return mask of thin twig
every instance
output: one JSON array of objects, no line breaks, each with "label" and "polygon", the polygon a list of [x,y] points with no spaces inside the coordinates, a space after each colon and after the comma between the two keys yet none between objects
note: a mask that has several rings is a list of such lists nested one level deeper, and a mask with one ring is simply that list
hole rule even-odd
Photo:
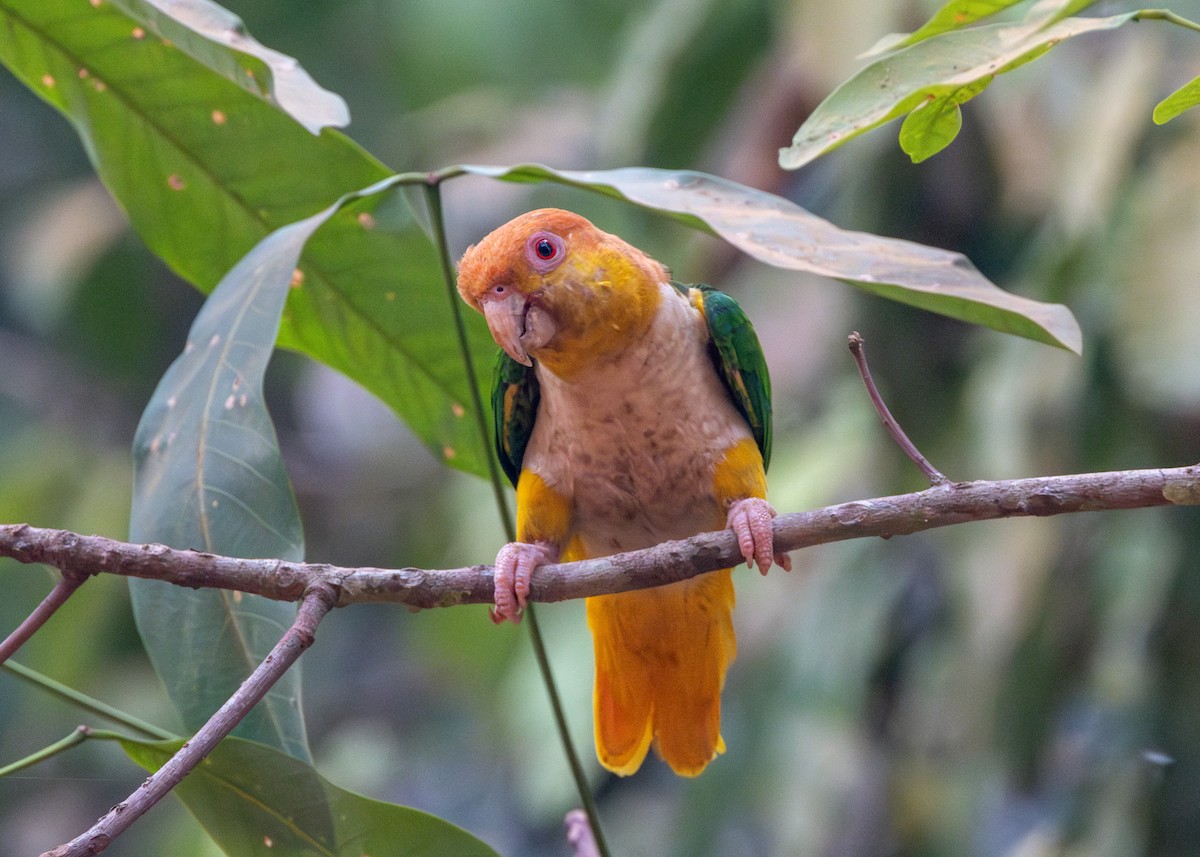
[{"label": "thin twig", "polygon": [[[447,570],[356,568],[266,560],[239,559],[154,545],[134,545],[105,538],[17,524],[0,526],[0,554],[25,563],[46,563],[69,573],[79,569],[164,580],[182,586],[232,589],[285,601],[297,601],[314,585],[325,584],[337,590],[337,604],[393,602],[419,608],[494,603],[492,567],[483,565]],[[776,548],[784,552],[854,538],[899,536],[950,525],[1003,518],[1174,505],[1200,505],[1200,465],[1185,467],[945,484],[913,493],[848,502],[812,511],[780,515],[773,523]],[[742,563],[735,536],[727,529],[608,557],[543,566],[533,573],[531,601],[554,602],[658,586]]]},{"label": "thin twig", "polygon": [[243,683],[235,693],[180,750],[126,799],[115,806],[91,828],[70,842],[44,853],[41,857],[81,857],[100,853],[119,835],[162,798],[203,760],[237,725],[313,642],[318,624],[336,603],[336,591],[330,586],[315,586],[306,593],[292,625],[266,658]]},{"label": "thin twig", "polygon": [[590,835],[593,849],[593,857],[609,857],[610,853],[600,823],[599,812],[579,754],[570,735],[564,707],[553,674],[548,654],[537,618],[537,613],[532,604],[527,604],[524,613],[530,628],[530,639],[541,674],[546,677],[545,685],[553,714],[571,773],[583,806],[582,813]]},{"label": "thin twig", "polygon": [[484,452],[488,475],[497,507],[510,541],[515,540],[514,529],[508,507],[503,479],[497,458],[490,454],[492,439],[482,395],[477,380],[479,376],[476,370],[463,314],[463,304],[457,292],[453,266],[446,237],[443,211],[440,193],[441,175],[433,173],[425,187],[425,195],[441,271],[454,324],[459,351],[471,396],[471,403],[481,448]]},{"label": "thin twig", "polygon": [[849,348],[853,356],[872,403],[880,417],[885,428],[891,437],[926,476],[932,486],[947,485],[950,480],[930,463],[911,441],[895,419],[880,394],[872,378],[867,362],[864,349],[864,342],[860,334],[856,331],[849,336]]},{"label": "thin twig", "polygon": [[4,663],[38,630],[42,627],[67,600],[70,596],[88,577],[83,574],[72,573],[61,576],[50,592],[30,614],[0,645],[0,664]]}]

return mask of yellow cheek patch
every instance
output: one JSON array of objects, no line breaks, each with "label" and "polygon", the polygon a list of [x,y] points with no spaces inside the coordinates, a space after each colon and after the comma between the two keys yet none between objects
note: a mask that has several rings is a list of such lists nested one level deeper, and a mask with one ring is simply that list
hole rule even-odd
[{"label": "yellow cheek patch", "polygon": [[715,467],[713,479],[714,494],[717,500],[723,507],[734,501],[750,497],[766,498],[766,478],[761,454],[753,438],[745,438],[729,448]]},{"label": "yellow cheek patch", "polygon": [[517,539],[522,542],[546,541],[562,547],[566,541],[571,528],[572,506],[570,498],[552,488],[536,473],[529,469],[523,469],[518,480],[517,491]]},{"label": "yellow cheek patch", "polygon": [[662,302],[660,283],[666,274],[661,267],[623,242],[613,246],[581,246],[571,252],[569,262],[545,278],[546,300],[557,323],[557,334],[546,347],[535,351],[533,356],[555,375],[569,380],[577,377],[603,357],[621,351],[649,328]]}]

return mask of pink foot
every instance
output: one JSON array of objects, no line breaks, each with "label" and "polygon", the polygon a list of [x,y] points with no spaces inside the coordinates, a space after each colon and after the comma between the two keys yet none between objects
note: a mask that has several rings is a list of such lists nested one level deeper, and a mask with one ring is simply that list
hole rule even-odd
[{"label": "pink foot", "polygon": [[786,571],[791,571],[791,558],[786,552],[775,553],[773,545],[772,519],[777,515],[776,511],[765,499],[752,497],[733,502],[730,506],[727,518],[727,526],[734,531],[743,557],[749,567],[757,565],[761,574],[766,575],[773,561]]},{"label": "pink foot", "polygon": [[490,613],[493,622],[499,624],[506,620],[519,623],[529,594],[531,577],[535,568],[541,565],[556,562],[559,552],[556,547],[547,542],[524,543],[514,542],[505,545],[497,555],[494,574],[495,604]]}]

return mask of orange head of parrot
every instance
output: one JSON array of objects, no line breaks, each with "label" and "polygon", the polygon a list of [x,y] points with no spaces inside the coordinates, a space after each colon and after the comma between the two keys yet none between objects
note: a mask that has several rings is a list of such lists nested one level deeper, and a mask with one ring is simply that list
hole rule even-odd
[{"label": "orange head of parrot", "polygon": [[659,285],[670,278],[663,266],[619,238],[603,232],[581,216],[560,209],[541,209],[524,214],[501,226],[465,252],[458,266],[458,290],[465,301],[483,314],[494,339],[507,354],[519,363],[530,366],[536,358],[561,375],[591,360],[620,349],[632,337],[646,330],[661,299]]}]

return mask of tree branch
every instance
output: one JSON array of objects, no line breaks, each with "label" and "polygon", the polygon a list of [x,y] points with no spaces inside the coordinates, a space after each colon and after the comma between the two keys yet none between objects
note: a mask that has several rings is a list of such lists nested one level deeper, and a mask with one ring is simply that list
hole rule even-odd
[{"label": "tree branch", "polygon": [[[493,602],[492,568],[485,566],[446,570],[346,568],[331,565],[240,559],[150,545],[135,545],[101,537],[15,524],[0,526],[0,556],[58,567],[64,578],[29,621],[37,626],[88,576],[104,572],[164,580],[181,586],[228,588],[281,600],[302,601],[295,623],[238,690],[168,762],[86,832],[42,857],[78,857],[97,854],[184,778],[225,737],[312,642],[319,622],[333,607],[364,602],[396,602],[419,608]],[[1001,518],[1175,505],[1200,505],[1200,465],[1186,467],[1013,480],[939,484],[920,492],[845,503],[817,510],[778,517],[774,523],[776,549],[791,551],[829,542],[872,536],[887,538],[954,524]],[[605,558],[539,567],[533,576],[531,600],[558,601],[667,584],[741,562],[740,552],[732,533],[724,530]],[[589,855],[595,847],[584,826],[574,823],[568,829],[577,854]]]},{"label": "tree branch", "polygon": [[[421,609],[493,601],[492,568],[484,565],[445,570],[354,568],[263,559],[238,559],[153,545],[134,545],[105,538],[15,524],[0,526],[0,556],[55,566],[67,575],[89,575],[102,572],[164,580],[183,586],[233,589],[286,601],[300,600],[313,586],[329,587],[336,606],[368,602],[394,602]],[[1186,467],[946,484],[913,493],[844,503],[817,510],[780,516],[773,521],[777,549],[789,551],[852,538],[898,536],[954,524],[1003,518],[1174,505],[1200,505],[1200,464]],[[742,562],[732,532],[720,531],[603,558],[543,566],[533,575],[531,601],[552,602],[663,585]]]},{"label": "tree branch", "polygon": [[295,621],[265,659],[243,683],[235,693],[181,749],[124,801],[116,805],[91,828],[71,841],[45,853],[41,857],[81,857],[98,854],[164,796],[201,762],[265,695],[283,674],[313,642],[318,623],[334,606],[335,594],[332,589],[318,583],[305,592]]}]

